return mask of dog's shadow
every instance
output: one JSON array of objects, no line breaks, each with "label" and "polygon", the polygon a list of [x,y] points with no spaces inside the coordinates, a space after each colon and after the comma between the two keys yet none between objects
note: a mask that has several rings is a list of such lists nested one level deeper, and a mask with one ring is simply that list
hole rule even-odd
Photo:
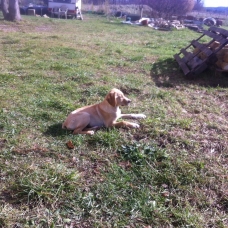
[{"label": "dog's shadow", "polygon": [[66,135],[67,134],[71,132],[69,131],[65,131],[67,130],[62,129],[62,123],[55,123],[55,124],[48,126],[47,130],[43,133],[46,135],[49,135],[54,137]]}]

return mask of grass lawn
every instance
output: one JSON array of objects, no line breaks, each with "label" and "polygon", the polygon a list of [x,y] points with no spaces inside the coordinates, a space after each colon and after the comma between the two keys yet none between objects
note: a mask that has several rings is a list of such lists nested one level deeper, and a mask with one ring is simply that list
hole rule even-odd
[{"label": "grass lawn", "polygon": [[[172,57],[182,48],[186,47],[192,39],[198,38],[199,34],[187,29],[179,31],[160,31],[145,27],[124,25],[117,19],[85,13],[83,21],[77,20],[52,19],[24,16],[20,23],[10,23],[0,19],[0,196],[0,227],[41,227],[76,227],[80,228],[105,227],[146,227],[228,227],[228,77],[211,70],[206,71],[194,80],[186,80]],[[131,106],[122,108],[122,113],[144,113],[148,117],[140,122],[140,129],[101,129],[93,136],[73,135],[68,131],[61,129],[61,124],[72,110],[82,106],[102,101],[107,92],[115,87],[123,91],[132,101]],[[71,140],[75,148],[69,149],[65,144]]]}]

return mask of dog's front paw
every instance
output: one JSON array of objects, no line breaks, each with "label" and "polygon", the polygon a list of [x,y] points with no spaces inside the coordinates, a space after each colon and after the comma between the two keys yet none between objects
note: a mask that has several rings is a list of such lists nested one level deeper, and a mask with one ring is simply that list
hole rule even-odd
[{"label": "dog's front paw", "polygon": [[142,114],[139,114],[139,118],[144,119],[146,118],[146,115]]},{"label": "dog's front paw", "polygon": [[146,115],[142,114],[135,114],[135,118],[138,119],[145,119],[146,117]]},{"label": "dog's front paw", "polygon": [[139,124],[135,123],[132,123],[132,127],[135,128],[139,128],[140,127]]},{"label": "dog's front paw", "polygon": [[92,135],[94,135],[95,132],[93,130],[89,130],[87,133],[87,134]]}]

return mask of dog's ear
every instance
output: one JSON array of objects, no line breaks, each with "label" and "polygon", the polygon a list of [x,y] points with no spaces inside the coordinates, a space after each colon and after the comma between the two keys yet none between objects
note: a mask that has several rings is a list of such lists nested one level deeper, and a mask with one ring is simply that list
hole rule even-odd
[{"label": "dog's ear", "polygon": [[106,97],[106,99],[111,106],[116,107],[117,103],[116,105],[117,102],[116,101],[116,93],[114,92],[110,92]]}]

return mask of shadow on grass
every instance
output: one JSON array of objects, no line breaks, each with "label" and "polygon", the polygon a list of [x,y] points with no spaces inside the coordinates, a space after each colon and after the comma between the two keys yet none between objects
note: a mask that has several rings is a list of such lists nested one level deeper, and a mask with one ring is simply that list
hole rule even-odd
[{"label": "shadow on grass", "polygon": [[63,129],[62,128],[62,123],[57,123],[49,126],[48,127],[44,134],[46,135],[50,135],[54,137],[66,135],[67,134],[72,132],[68,131],[67,131]]},{"label": "shadow on grass", "polygon": [[217,87],[228,88],[228,74],[215,72],[215,69],[208,69],[200,74],[195,78],[193,79],[189,79],[187,78],[179,67],[178,63],[172,58],[168,58],[166,59],[158,60],[157,62],[153,64],[150,74],[152,79],[158,87],[174,87],[178,85],[185,84],[189,84],[202,86],[209,87]]}]

